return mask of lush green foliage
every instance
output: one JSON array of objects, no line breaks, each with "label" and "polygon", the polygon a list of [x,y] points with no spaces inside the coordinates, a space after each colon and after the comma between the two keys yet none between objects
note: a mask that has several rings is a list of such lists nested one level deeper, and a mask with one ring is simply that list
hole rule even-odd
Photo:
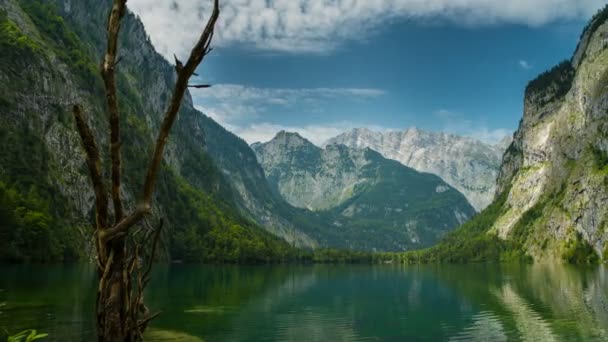
[{"label": "lush green foliage", "polygon": [[320,249],[314,251],[313,253],[299,259],[304,262],[308,261],[316,263],[347,263],[351,264],[370,263],[374,262],[376,260],[377,254],[373,254],[368,252],[334,249]]},{"label": "lush green foliage", "polygon": [[594,264],[598,262],[599,258],[596,252],[591,245],[584,240],[581,234],[577,232],[575,237],[566,241],[563,247],[562,258],[566,262],[574,264]]},{"label": "lush green foliage", "polygon": [[608,152],[606,152],[601,149],[594,146],[590,147],[593,158],[594,165],[596,169],[596,170],[600,171],[605,170],[608,166]]},{"label": "lush green foliage", "polygon": [[531,227],[533,226],[536,221],[542,217],[544,209],[547,205],[547,201],[539,201],[536,205],[523,214],[522,216],[515,226],[512,228],[511,239],[519,245],[525,244],[529,237],[532,231]]},{"label": "lush green foliage", "polygon": [[50,213],[49,201],[43,198],[35,186],[31,186],[27,192],[0,181],[0,260],[19,262],[27,261],[34,262],[49,262],[75,258],[77,252],[71,247],[76,244],[71,244],[74,235],[61,228],[61,224]]},{"label": "lush green foliage", "polygon": [[530,96],[541,93],[552,95],[547,97],[545,96],[538,100],[541,106],[555,100],[563,98],[570,90],[574,79],[575,71],[570,61],[566,60],[546,72],[545,72],[529,83],[526,88],[526,96]]},{"label": "lush green foliage", "polygon": [[184,180],[170,174],[165,174],[166,189],[160,193],[171,204],[168,208],[168,213],[175,228],[170,237],[170,250],[172,259],[187,262],[251,263],[283,261],[292,258],[295,254],[295,249],[284,241],[273,236],[243,218],[230,207],[193,187]]},{"label": "lush green foliage", "polygon": [[49,184],[48,179],[49,156],[42,139],[32,134],[28,127],[8,127],[0,126],[0,143],[3,147],[0,151],[0,206],[0,260],[19,262],[27,261],[42,262],[50,262],[64,260],[73,260],[77,258],[81,244],[77,242],[81,233],[64,218],[65,209],[63,205],[64,201]]},{"label": "lush green foliage", "polygon": [[[18,262],[48,262],[77,259],[86,242],[90,226],[75,228],[73,222],[91,221],[92,217],[80,217],[71,203],[60,197],[59,186],[73,186],[60,183],[66,178],[64,165],[54,165],[53,154],[44,138],[49,122],[44,122],[38,113],[12,117],[11,108],[16,107],[19,94],[30,92],[29,85],[18,83],[3,92],[1,107],[7,109],[9,114],[0,118],[0,142],[4,147],[0,152],[0,203],[0,260]],[[295,256],[295,249],[284,241],[274,237],[240,215],[231,202],[225,181],[198,141],[191,139],[185,131],[190,112],[177,123],[175,133],[180,135],[180,149],[185,155],[180,175],[166,165],[159,180],[157,202],[161,207],[169,228],[163,239],[167,257],[174,260],[236,263],[245,262],[249,263],[287,260]],[[94,123],[103,123],[98,127],[92,127],[99,138],[105,131],[103,109],[103,94],[98,73],[91,60],[96,58],[93,51],[70,29],[72,24],[61,17],[52,2],[36,0],[19,0],[21,7],[29,16],[44,42],[35,62],[43,62],[46,54],[54,54],[68,66],[82,90],[88,91],[90,114]],[[120,103],[122,111],[124,174],[125,189],[136,194],[141,188],[149,150],[152,145],[153,130],[143,117],[146,101],[128,80],[136,78],[121,68],[118,78]],[[74,129],[69,115],[64,119],[65,108],[58,106],[45,108],[52,122],[56,117],[68,129]],[[0,23],[17,28],[4,15]],[[19,40],[6,38],[0,42],[12,43]],[[2,31],[16,35],[19,31],[11,29]],[[78,172],[86,176],[84,165]],[[142,70],[143,75],[157,70]]]},{"label": "lush green foliage", "polygon": [[513,243],[502,240],[489,230],[502,212],[509,191],[504,191],[494,203],[457,229],[449,234],[436,246],[423,250],[390,255],[393,259],[403,263],[426,263],[430,262],[451,263],[460,263],[523,259],[522,255]]},{"label": "lush green foliage", "polygon": [[38,0],[19,0],[23,10],[27,12],[30,18],[34,23],[39,31],[46,37],[53,48],[53,52],[61,59],[72,67],[74,71],[83,78],[85,84],[90,90],[99,85],[99,78],[97,77],[98,69],[95,63],[93,63],[89,57],[83,44],[75,33],[67,27],[62,17],[58,15],[54,4]]},{"label": "lush green foliage", "polygon": [[30,54],[34,54],[40,50],[40,48],[36,42],[22,32],[20,28],[12,21],[7,16],[5,9],[0,9],[0,48],[2,51],[1,58],[21,58],[26,57]]}]

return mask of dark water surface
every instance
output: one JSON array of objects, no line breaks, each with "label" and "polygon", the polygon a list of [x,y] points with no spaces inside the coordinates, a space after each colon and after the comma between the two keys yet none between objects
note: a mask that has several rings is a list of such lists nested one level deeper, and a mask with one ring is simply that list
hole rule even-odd
[{"label": "dark water surface", "polygon": [[[507,266],[501,265],[425,266],[266,266],[254,267],[232,266],[157,266],[146,299],[153,311],[162,310],[162,315],[154,321],[148,336],[148,340],[185,341],[608,341],[608,270],[604,267],[589,268],[548,265]],[[13,333],[26,328],[34,328],[50,334],[50,341],[94,341],[93,303],[96,278],[91,266],[0,266],[0,329],[6,328]]]}]

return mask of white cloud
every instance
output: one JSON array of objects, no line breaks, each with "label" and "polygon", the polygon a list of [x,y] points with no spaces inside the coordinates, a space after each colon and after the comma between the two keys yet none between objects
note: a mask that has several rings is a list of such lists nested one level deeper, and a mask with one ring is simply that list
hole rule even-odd
[{"label": "white cloud", "polygon": [[328,140],[351,129],[364,127],[377,131],[383,131],[388,130],[383,127],[351,122],[338,122],[332,123],[316,125],[294,126],[273,124],[271,123],[255,123],[243,126],[232,127],[228,129],[249,143],[260,142],[266,142],[272,139],[280,131],[296,132],[316,145],[320,146]]},{"label": "white cloud", "polygon": [[434,112],[434,115],[441,121],[441,125],[443,125],[443,131],[454,134],[469,137],[483,142],[487,144],[497,144],[507,137],[513,135],[513,130],[506,128],[488,128],[484,123],[482,119],[474,122],[466,118],[465,116],[458,112],[445,109],[441,109]]},{"label": "white cloud", "polygon": [[483,127],[475,129],[475,128],[470,129],[465,135],[483,142],[490,144],[495,144],[499,143],[505,139],[513,134],[512,130],[502,128],[494,129],[490,129]]},{"label": "white cloud", "polygon": [[193,98],[197,109],[204,113],[229,130],[238,135],[250,143],[271,140],[277,132],[283,130],[297,132],[314,143],[319,145],[329,138],[355,127],[373,127],[368,125],[348,122],[340,122],[324,124],[299,126],[293,125],[284,125],[268,122],[263,116],[279,111],[286,110],[304,113],[322,111],[325,104],[338,100],[345,101],[365,101],[383,96],[385,92],[379,89],[365,88],[266,88],[250,87],[234,84],[220,84],[204,90],[193,90]]},{"label": "white cloud", "polygon": [[275,113],[279,110],[296,110],[303,114],[322,111],[325,105],[334,101],[365,101],[377,98],[385,94],[383,90],[368,88],[267,88],[251,87],[234,84],[221,84],[202,90],[191,90],[195,104],[202,106],[203,111],[220,123],[228,126],[250,121],[260,118],[265,113]]},{"label": "white cloud", "polygon": [[[222,12],[218,24],[215,46],[244,46],[268,51],[325,53],[332,50],[345,41],[366,39],[370,33],[393,19],[405,19],[440,22],[452,22],[462,25],[489,25],[499,23],[511,23],[538,26],[555,20],[588,18],[605,4],[605,0],[222,0],[221,5]],[[211,0],[129,0],[129,7],[141,17],[157,49],[170,59],[173,53],[183,56],[187,54],[210,14]]]},{"label": "white cloud", "polygon": [[381,96],[385,94],[383,90],[367,88],[267,88],[251,87],[235,84],[219,84],[207,89],[197,91],[193,91],[196,97],[202,99],[211,99],[223,101],[255,102],[260,101],[280,105],[290,104],[296,101],[303,100],[310,100],[340,98],[350,98],[357,99],[373,98]]},{"label": "white cloud", "polygon": [[520,60],[518,63],[520,67],[526,70],[529,70],[533,68],[533,67],[528,61],[524,60]]}]

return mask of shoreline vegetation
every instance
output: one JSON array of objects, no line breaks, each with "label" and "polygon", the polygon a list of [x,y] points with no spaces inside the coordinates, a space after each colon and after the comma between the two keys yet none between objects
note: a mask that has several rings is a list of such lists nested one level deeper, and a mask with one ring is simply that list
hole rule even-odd
[{"label": "shoreline vegetation", "polygon": [[[425,249],[399,252],[371,252],[326,248],[314,250],[301,249],[291,246],[286,242],[267,233],[246,238],[250,233],[242,228],[248,227],[245,222],[223,231],[237,235],[223,236],[217,228],[210,232],[213,241],[199,246],[183,246],[184,252],[176,253],[167,251],[170,247],[165,246],[166,252],[160,259],[170,263],[237,264],[279,264],[283,263],[308,264],[367,264],[390,263],[413,264],[454,264],[496,262],[533,262],[532,258],[524,253],[517,239],[506,241],[487,231],[502,209],[508,190],[492,205],[455,230],[449,233],[436,245]],[[38,190],[33,187],[24,195],[17,189],[0,182],[0,232],[4,232],[0,245],[5,245],[0,253],[0,261],[6,263],[77,263],[87,259],[86,255],[61,245],[64,241],[55,241],[53,231],[68,231],[56,220],[49,213],[50,199],[40,195]],[[595,264],[600,261],[595,252],[578,239],[565,248],[562,257],[562,262],[576,264]],[[525,230],[526,222],[520,222],[515,231]],[[202,255],[196,256],[196,250],[207,250]],[[17,244],[20,240],[24,245]]]}]

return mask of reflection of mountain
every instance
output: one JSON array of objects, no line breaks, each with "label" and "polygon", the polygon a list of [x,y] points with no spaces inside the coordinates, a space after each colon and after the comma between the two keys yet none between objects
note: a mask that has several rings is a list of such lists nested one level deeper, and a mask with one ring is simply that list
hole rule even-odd
[{"label": "reflection of mountain", "polygon": [[[229,341],[248,340],[306,341],[357,341],[380,340],[408,341],[413,340],[444,340],[449,334],[445,329],[451,331],[464,325],[459,309],[468,304],[451,291],[440,285],[432,274],[426,274],[416,269],[406,269],[387,267],[319,266],[307,269],[311,272],[295,272],[292,279],[243,306],[238,316],[231,320],[232,332],[221,340]],[[444,323],[446,328],[435,329]],[[310,278],[315,280],[309,284]]]},{"label": "reflection of mountain", "polygon": [[231,320],[233,331],[223,339],[229,341],[238,341],[260,337],[267,340],[286,341],[352,341],[358,339],[352,320],[346,316],[339,316],[332,312],[324,312],[310,303],[306,306],[291,306],[293,302],[299,303],[298,298],[306,297],[306,293],[318,284],[319,278],[324,276],[321,266],[310,268],[296,268],[281,285],[269,289],[260,296],[249,302],[241,308],[237,317]]},{"label": "reflection of mountain", "polygon": [[[608,269],[583,269],[558,265],[435,265],[404,267],[384,266],[271,266],[249,267],[191,266],[155,267],[152,284],[145,295],[152,309],[164,312],[152,323],[151,340],[256,341],[260,340],[297,341],[385,340],[398,341],[608,341]],[[1,267],[0,302],[8,302],[0,314],[0,325],[16,329],[33,327],[49,333],[57,341],[88,340],[95,332],[93,318],[94,270],[82,268],[24,267],[13,268]]]},{"label": "reflection of mountain", "polygon": [[579,269],[562,265],[535,264],[528,266],[482,266],[450,267],[437,272],[442,282],[458,291],[472,302],[472,306],[483,308],[485,313],[473,316],[471,324],[452,338],[455,340],[500,340],[500,338],[484,339],[486,335],[499,336],[501,331],[509,340],[537,341],[608,341],[608,278],[607,269]]},{"label": "reflection of mountain", "polygon": [[574,320],[577,324],[563,325],[554,325],[555,331],[560,335],[566,335],[572,339],[608,341],[608,304],[607,300],[608,280],[605,276],[606,272],[605,268],[593,269],[579,269],[574,267],[550,264],[535,264],[525,269],[523,276],[525,283],[517,284],[517,291],[523,297],[527,298],[531,306],[550,312],[552,317],[567,320]]},{"label": "reflection of mountain", "polygon": [[468,342],[487,341],[500,342],[507,341],[507,337],[505,334],[504,329],[499,317],[491,312],[486,312],[484,311],[473,317],[473,323],[456,336],[450,338],[450,342],[455,341],[470,341]]},{"label": "reflection of mountain", "polygon": [[547,342],[556,341],[556,338],[549,324],[523,299],[513,290],[511,286],[508,283],[503,286],[501,290],[495,293],[505,306],[506,309],[509,310],[515,323],[518,332],[523,341],[543,341]]}]

